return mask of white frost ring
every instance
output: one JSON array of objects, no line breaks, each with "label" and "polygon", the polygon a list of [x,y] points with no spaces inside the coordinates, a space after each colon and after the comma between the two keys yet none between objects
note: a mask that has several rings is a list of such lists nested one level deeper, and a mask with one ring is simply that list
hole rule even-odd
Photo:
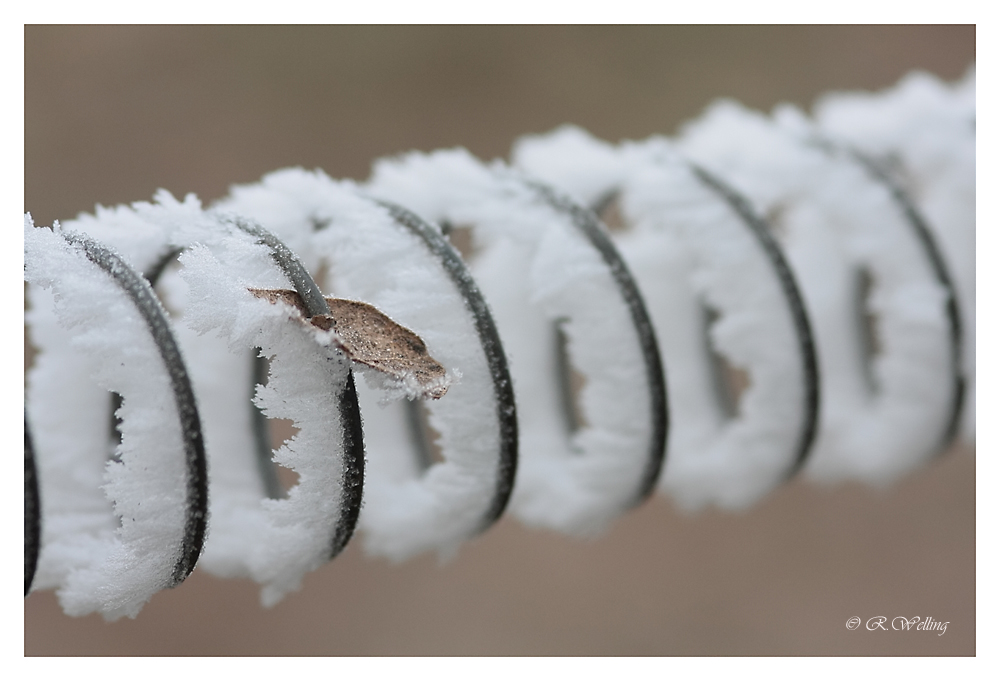
[{"label": "white frost ring", "polygon": [[[362,419],[352,370],[348,369],[346,385],[338,398],[338,409],[341,421],[344,455],[344,476],[342,480],[342,512],[330,542],[329,559],[334,558],[342,551],[353,535],[361,509],[365,466]],[[272,258],[292,284],[302,301],[308,316],[329,315],[331,311],[320,289],[296,255],[280,240],[261,226],[241,218],[227,216],[223,219],[242,231],[256,238],[259,243],[269,247]]]},{"label": "white frost ring", "polygon": [[547,185],[536,181],[526,181],[525,184],[550,206],[569,217],[573,225],[598,252],[610,271],[622,299],[628,308],[639,342],[644,364],[647,388],[649,395],[651,434],[648,444],[645,468],[629,508],[639,505],[653,493],[665,461],[669,422],[669,412],[664,369],[654,329],[638,286],[595,212],[581,206]]},{"label": "white frost ring", "polygon": [[505,353],[497,330],[487,305],[478,287],[458,253],[437,229],[409,210],[391,202],[376,199],[378,204],[387,209],[393,219],[423,241],[429,250],[439,259],[447,274],[462,296],[467,308],[472,315],[493,383],[494,396],[499,427],[499,446],[497,468],[497,479],[490,504],[480,522],[479,531],[487,529],[501,516],[507,505],[513,488],[517,465],[518,447],[518,431],[513,386]]},{"label": "white frost ring", "polygon": [[831,154],[840,153],[862,166],[873,180],[888,189],[892,199],[901,211],[930,266],[937,282],[946,292],[946,313],[949,326],[950,366],[952,379],[949,413],[939,446],[939,452],[944,452],[954,439],[960,425],[966,394],[966,381],[964,371],[963,344],[963,328],[954,281],[932,231],[923,215],[905,190],[873,159],[860,151],[847,147],[842,147],[825,140],[816,140],[817,146]]},{"label": "white frost ring", "polygon": [[696,178],[725,201],[752,233],[763,250],[778,280],[795,328],[803,374],[805,405],[803,420],[793,459],[786,473],[786,479],[793,477],[806,463],[818,430],[820,399],[820,378],[817,355],[811,325],[802,296],[792,271],[769,227],[754,210],[747,199],[716,176],[697,164],[689,163],[690,167]]},{"label": "white frost ring", "polygon": [[162,307],[148,281],[136,272],[111,250],[85,235],[60,231],[59,235],[69,243],[80,247],[87,258],[111,277],[127,294],[143,319],[163,361],[168,374],[179,419],[185,459],[185,507],[183,536],[179,555],[173,569],[168,587],[176,586],[185,580],[194,568],[204,544],[208,511],[208,486],[206,458],[200,420],[191,383],[178,346]]}]

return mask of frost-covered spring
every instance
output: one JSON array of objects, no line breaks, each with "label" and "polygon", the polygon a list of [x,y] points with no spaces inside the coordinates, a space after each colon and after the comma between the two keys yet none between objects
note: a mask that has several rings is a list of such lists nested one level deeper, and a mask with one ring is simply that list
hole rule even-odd
[{"label": "frost-covered spring", "polygon": [[[76,616],[99,611],[107,620],[135,614],[156,591],[180,583],[192,569],[203,544],[205,514],[205,465],[199,421],[187,377],[163,311],[147,283],[118,254],[76,233],[35,228],[27,215],[25,219],[25,279],[31,283],[28,320],[39,356],[29,376],[26,419],[33,429],[41,498],[42,542],[35,588],[56,588],[65,611]],[[109,390],[124,399],[116,415],[121,420],[119,444],[112,438]]]},{"label": "frost-covered spring", "polygon": [[[485,312],[473,313],[468,295],[457,287],[440,257],[429,248],[427,242],[349,182],[336,182],[320,172],[289,169],[267,175],[260,184],[236,187],[218,207],[252,216],[302,254],[313,272],[326,271],[327,292],[372,303],[395,320],[420,335],[430,352],[457,379],[443,398],[425,403],[430,425],[436,432],[442,459],[425,469],[416,453],[423,435],[413,432],[414,403],[389,403],[375,391],[359,386],[369,463],[364,509],[360,521],[367,551],[399,560],[428,549],[452,554],[459,544],[493,522],[509,491],[514,441],[504,433],[505,421],[513,421],[513,403],[503,407],[511,413],[499,412],[495,374],[477,329]],[[425,235],[450,250],[436,226],[428,225]]]},{"label": "frost-covered spring", "polygon": [[820,128],[833,139],[846,141],[869,154],[904,187],[924,215],[943,254],[958,293],[964,342],[963,354],[967,393],[961,434],[967,443],[975,442],[976,374],[975,370],[976,302],[976,125],[975,69],[974,65],[962,80],[954,84],[942,82],[926,73],[913,73],[901,80],[899,84],[881,93],[831,93],[821,98],[815,108],[815,118]]},{"label": "frost-covered spring", "polygon": [[806,470],[810,476],[826,480],[856,479],[885,484],[924,462],[943,445],[954,398],[950,332],[946,310],[947,291],[936,281],[926,252],[888,188],[873,179],[862,164],[848,154],[819,144],[802,116],[786,107],[775,121],[730,102],[722,102],[687,127],[679,142],[682,149],[749,197],[758,211],[770,218],[802,288],[817,340],[823,385],[820,431]]},{"label": "frost-covered spring", "polygon": [[[512,154],[518,165],[570,191],[580,200],[594,207],[613,199],[619,203],[627,229],[616,233],[616,242],[639,281],[655,325],[667,370],[672,422],[667,464],[660,481],[661,489],[689,509],[713,502],[727,508],[746,508],[786,478],[810,447],[816,405],[809,392],[817,389],[809,329],[796,328],[798,294],[793,281],[783,290],[783,275],[760,242],[762,235],[721,196],[697,177],[693,168],[663,138],[614,146],[594,138],[578,128],[565,127],[548,135],[521,139]],[[727,359],[729,365],[745,371],[749,382],[735,405],[728,405],[713,352]]]},{"label": "frost-covered spring", "polygon": [[[349,362],[337,349],[318,342],[314,331],[290,322],[288,309],[253,296],[247,288],[290,288],[288,281],[272,261],[269,249],[235,234],[214,249],[198,244],[181,256],[181,276],[189,288],[183,322],[197,332],[218,334],[228,342],[230,351],[245,361],[255,347],[271,361],[267,386],[258,386],[255,402],[269,418],[290,419],[299,432],[274,453],[274,461],[298,474],[298,481],[283,499],[263,499],[259,485],[236,487],[230,478],[213,510],[220,541],[210,538],[205,567],[226,576],[250,576],[265,585],[261,601],[271,606],[288,591],[297,589],[304,574],[329,560],[334,538],[345,514],[344,487],[345,470],[343,428],[340,401],[348,379]],[[250,447],[239,451],[231,447],[218,452],[217,463],[248,479],[256,469]],[[246,399],[246,371],[228,377],[205,375],[204,384],[224,379],[237,396]]]},{"label": "frost-covered spring", "polygon": [[[954,87],[917,75],[882,95],[829,97],[817,107],[818,126],[788,108],[769,118],[719,105],[688,130],[678,145],[711,172],[696,181],[663,140],[548,155],[557,179],[590,206],[615,188],[630,232],[616,237],[645,291],[666,359],[675,420],[662,486],[685,506],[746,507],[775,484],[806,454],[809,475],[825,480],[856,478],[883,484],[912,469],[946,444],[950,417],[961,405],[961,380],[969,382],[962,434],[975,440],[975,85],[973,72]],[[177,249],[190,248],[181,271],[167,270],[160,285],[197,392],[212,467],[212,522],[202,566],[220,575],[250,575],[265,585],[264,602],[273,603],[331,555],[331,534],[344,525],[344,472],[337,416],[348,364],[291,309],[249,294],[248,288],[290,288],[268,250],[190,198],[180,202],[161,192],[154,203],[99,210],[66,225],[112,245],[126,270],[151,275]],[[134,616],[155,590],[176,584],[194,563],[191,460],[180,455],[191,432],[169,396],[172,379],[127,294],[62,234],[29,226],[25,230],[25,277],[31,282],[26,320],[40,353],[28,379],[26,424],[34,433],[42,491],[43,547],[35,588],[56,588],[67,613]],[[509,347],[525,422],[523,442],[532,453],[514,489],[514,506],[526,521],[575,532],[594,531],[643,495],[639,440],[647,442],[642,476],[651,474],[650,410],[629,325],[603,266],[566,226],[567,202],[497,165],[490,170],[462,152],[445,152],[447,170],[424,168],[397,194],[400,201],[449,227],[477,226],[473,266],[494,305]],[[517,443],[513,404],[505,405],[496,370],[499,345],[483,341],[484,305],[477,308],[456,281],[475,286],[453,254],[437,226],[363,197],[355,186],[299,169],[269,175],[260,185],[238,188],[222,208],[241,206],[279,232],[317,275],[326,270],[331,292],[372,301],[424,336],[458,381],[446,399],[428,409],[445,461],[428,465],[412,432],[414,409],[379,406],[379,396],[412,396],[412,385],[394,385],[376,377],[361,398],[369,424],[370,486],[361,520],[370,552],[399,559],[430,548],[446,554],[497,518],[507,500]],[[809,387],[774,277],[728,207],[711,195],[709,176],[736,188],[774,228],[802,289],[819,343],[823,397],[822,427],[816,447],[796,453],[792,445],[809,407]],[[277,454],[302,477],[287,499],[268,499],[251,431],[252,353],[272,356],[272,376],[255,400],[270,416],[292,419],[302,431]],[[568,337],[569,357],[584,376],[582,429],[570,437],[551,376],[564,368],[554,347],[555,325]],[[751,379],[733,416],[721,411],[713,390],[711,347]],[[893,184],[911,196],[934,237],[923,243]],[[929,253],[939,247],[958,294],[949,291]],[[120,445],[112,423],[112,392],[124,396]],[[949,304],[958,300],[965,340],[959,349]],[[386,161],[376,174],[376,187],[395,162]],[[706,334],[705,307],[719,317]]]},{"label": "frost-covered spring", "polygon": [[[197,245],[181,258],[189,265],[179,280],[174,273],[163,277],[168,301],[181,322],[176,327],[191,368],[199,403],[204,406],[206,437],[212,465],[212,529],[203,566],[224,576],[251,576],[266,585],[262,600],[269,605],[296,586],[305,572],[324,563],[331,555],[331,541],[346,512],[340,497],[344,477],[339,402],[348,370],[343,355],[316,341],[315,333],[289,319],[289,312],[250,294],[248,287],[289,287],[289,283],[273,262],[268,249],[203,211],[194,196],[181,203],[162,191],[154,204],[140,203],[81,217],[71,225],[119,245],[146,266],[179,249],[197,244],[211,244],[222,259],[216,259],[205,245]],[[257,348],[273,358],[270,379],[256,401],[270,416],[293,419],[302,432],[277,453],[277,461],[299,472],[300,482],[283,501],[265,500],[251,426],[250,352]],[[93,414],[95,424],[108,424],[109,395],[88,383],[85,367],[73,388],[95,392],[89,402],[69,392],[67,408]],[[39,366],[51,361],[49,348],[41,347]],[[40,448],[38,454],[44,469],[50,453]],[[223,337],[198,334],[221,329]],[[126,433],[133,424],[126,418],[123,427]],[[43,499],[47,484],[43,473]]]},{"label": "frost-covered spring", "polygon": [[[473,252],[467,258],[496,318],[512,368],[520,418],[521,456],[512,509],[525,523],[591,535],[643,498],[664,454],[665,404],[652,401],[663,392],[660,364],[650,369],[633,316],[608,263],[570,213],[520,175],[498,163],[487,167],[462,149],[413,155],[377,162],[369,186],[371,193],[398,201],[436,223],[471,230]],[[583,422],[575,432],[566,421],[564,387],[559,379],[556,336],[561,332],[568,339],[568,360],[585,381],[578,400]]]}]

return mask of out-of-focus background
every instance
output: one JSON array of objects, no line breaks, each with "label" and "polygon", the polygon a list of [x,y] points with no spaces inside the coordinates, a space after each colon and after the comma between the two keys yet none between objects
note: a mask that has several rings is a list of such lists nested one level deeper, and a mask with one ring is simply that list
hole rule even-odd
[{"label": "out-of-focus background", "polygon": [[[483,158],[506,156],[514,139],[572,121],[609,140],[668,134],[723,95],[766,110],[783,101],[805,106],[830,89],[884,89],[915,68],[957,80],[975,60],[974,26],[674,27],[182,27],[26,26],[25,31],[25,207],[41,225],[104,205],[148,199],[161,186],[179,196],[194,191],[207,202],[224,195],[229,187],[285,166],[321,167],[334,177],[366,178],[373,159],[409,150],[464,146]],[[67,618],[50,592],[34,593],[25,600],[25,655],[772,655],[859,654],[966,655],[975,654],[975,458],[971,451],[954,450],[888,489],[790,483],[747,513],[681,514],[666,498],[654,498],[595,540],[584,541],[528,529],[508,517],[445,564],[428,555],[397,565],[366,557],[356,542],[341,557],[306,578],[303,588],[269,611],[260,608],[255,584],[215,579],[198,571],[177,589],[157,594],[136,619],[107,624],[97,616]],[[927,616],[949,623],[946,633],[849,630],[848,618]]]}]

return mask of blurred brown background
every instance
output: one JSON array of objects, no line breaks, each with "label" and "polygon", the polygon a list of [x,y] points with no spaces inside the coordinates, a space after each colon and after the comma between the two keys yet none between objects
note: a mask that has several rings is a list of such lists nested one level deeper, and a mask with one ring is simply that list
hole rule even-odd
[{"label": "blurred brown background", "polygon": [[[671,132],[719,95],[765,109],[785,100],[805,106],[829,89],[883,89],[917,67],[954,80],[976,59],[974,26],[684,27],[30,27],[25,28],[25,207],[41,225],[104,205],[147,199],[160,187],[213,200],[235,184],[287,165],[324,168],[331,175],[364,179],[374,158],[403,151],[462,145],[484,158],[506,155],[515,137],[572,121],[611,141]],[[63,615],[51,593],[35,593],[25,600],[25,655],[478,655],[871,654],[970,655],[975,653],[975,460],[969,451],[953,451],[888,490],[846,485],[828,489],[794,481],[746,514],[680,514],[663,498],[654,499],[590,542],[526,529],[508,517],[444,566],[428,555],[397,566],[364,557],[359,545],[306,579],[303,589],[271,610],[260,609],[254,584],[195,574],[176,590],[158,594],[136,619],[106,625],[98,616],[76,619]],[[847,631],[848,617],[927,616],[950,622],[946,633]]]}]

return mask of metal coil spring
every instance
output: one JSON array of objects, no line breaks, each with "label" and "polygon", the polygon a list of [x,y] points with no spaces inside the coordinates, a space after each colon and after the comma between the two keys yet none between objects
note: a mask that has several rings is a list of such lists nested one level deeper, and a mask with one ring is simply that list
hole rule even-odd
[{"label": "metal coil spring", "polygon": [[[170,332],[171,323],[153,289],[166,267],[177,257],[179,250],[172,250],[145,273],[136,273],[110,249],[91,239],[64,232],[63,237],[82,246],[88,258],[116,280],[142,312],[173,379],[178,408],[189,438],[186,444],[187,480],[184,550],[178,560],[170,587],[181,583],[195,567],[205,536],[210,488],[198,412],[185,367]],[[670,467],[666,457],[669,425],[666,389],[654,326],[647,313],[640,285],[632,277],[600,217],[606,214],[615,197],[609,194],[589,208],[577,204],[540,182],[533,187],[556,209],[566,213],[607,263],[628,306],[644,352],[655,431],[651,436],[646,470],[631,505],[638,505],[653,492],[664,467]],[[396,221],[420,237],[440,259],[475,318],[481,343],[488,355],[502,427],[503,453],[494,496],[478,530],[484,531],[502,515],[516,483],[518,437],[514,393],[501,341],[474,279],[446,237],[451,225],[430,225],[408,209],[382,201]],[[807,462],[816,433],[821,385],[809,316],[780,243],[768,223],[736,189],[702,166],[692,165],[692,173],[743,221],[765,252],[781,283],[795,322],[807,384],[805,418],[794,457],[785,478],[793,477]],[[945,451],[958,433],[967,388],[963,362],[963,330],[958,293],[951,272],[925,216],[896,179],[877,160],[852,150],[849,157],[864,167],[872,181],[886,188],[903,214],[944,295],[950,343],[952,383],[949,387],[949,413],[938,451]],[[353,534],[362,505],[365,470],[363,429],[353,375],[340,397],[348,464],[343,484],[347,494],[345,519],[330,539],[329,559],[340,553]],[[319,287],[294,253],[274,235],[250,221],[237,221],[238,227],[266,245],[301,297],[309,317],[331,313]],[[44,519],[41,513],[38,473],[26,405],[25,422],[25,595],[29,594],[39,557]],[[251,405],[262,484],[271,498],[283,495],[270,460],[266,418]],[[257,361],[254,383],[260,383],[266,373],[266,362]],[[420,431],[416,406],[409,407],[415,432]],[[414,445],[426,448],[426,441],[417,433]],[[107,403],[111,414],[117,410],[113,395]],[[573,392],[564,374],[564,392]],[[672,400],[684,399],[684,395],[671,395]]]}]

